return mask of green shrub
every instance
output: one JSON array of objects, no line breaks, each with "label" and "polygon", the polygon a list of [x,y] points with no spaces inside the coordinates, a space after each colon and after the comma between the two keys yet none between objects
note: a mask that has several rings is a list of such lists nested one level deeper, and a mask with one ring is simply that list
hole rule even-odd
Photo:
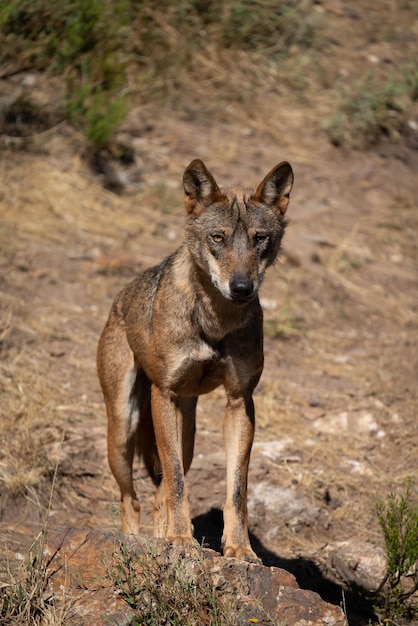
[{"label": "green shrub", "polygon": [[131,3],[127,0],[66,0],[51,2],[47,0],[12,0],[0,8],[0,59],[4,61],[17,57],[39,70],[63,75],[67,83],[67,110],[71,121],[84,129],[89,140],[100,145],[107,142],[124,118],[128,109],[127,99],[123,87],[126,82],[126,69],[129,58],[131,31],[128,27]]},{"label": "green shrub", "polygon": [[386,500],[380,500],[376,505],[378,520],[383,534],[385,551],[387,562],[387,573],[379,589],[380,596],[383,600],[384,607],[388,617],[395,617],[399,615],[405,615],[410,616],[415,613],[415,607],[407,602],[418,589],[418,573],[417,569],[418,553],[418,506],[412,503],[412,490],[410,479],[406,486],[404,494],[398,495],[391,493]]},{"label": "green shrub", "polygon": [[352,86],[345,89],[341,92],[339,109],[325,122],[324,127],[332,143],[349,147],[368,148],[377,144],[383,139],[395,142],[400,140],[400,130],[404,116],[407,110],[412,109],[414,103],[418,97],[418,65],[415,61],[402,67],[383,74],[376,71],[370,71],[360,77]]}]

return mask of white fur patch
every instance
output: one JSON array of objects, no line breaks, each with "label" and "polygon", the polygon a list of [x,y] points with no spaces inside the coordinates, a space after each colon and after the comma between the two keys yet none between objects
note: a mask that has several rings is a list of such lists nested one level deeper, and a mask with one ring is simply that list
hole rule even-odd
[{"label": "white fur patch", "polygon": [[213,284],[221,293],[227,300],[232,300],[232,297],[229,285],[229,281],[222,281],[218,271],[218,266],[213,258],[209,257],[208,261],[210,277]]},{"label": "white fur patch", "polygon": [[134,366],[127,376],[125,382],[125,391],[127,395],[127,400],[125,403],[126,408],[125,419],[126,428],[128,433],[133,434],[137,429],[139,422],[139,409],[137,399],[132,392],[136,380],[137,370]]}]

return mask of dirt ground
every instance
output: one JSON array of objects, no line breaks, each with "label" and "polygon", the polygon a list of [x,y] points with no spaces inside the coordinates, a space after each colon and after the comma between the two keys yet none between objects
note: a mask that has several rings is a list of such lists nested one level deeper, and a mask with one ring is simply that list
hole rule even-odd
[{"label": "dirt ground", "polygon": [[[377,619],[349,583],[377,586],[385,571],[383,543],[374,507],[377,500],[402,489],[410,476],[417,491],[418,255],[418,152],[406,143],[380,145],[367,153],[333,147],[321,127],[333,104],[329,91],[311,89],[310,98],[295,99],[289,87],[276,94],[244,120],[237,111],[226,111],[216,124],[182,114],[139,106],[133,109],[118,137],[135,151],[135,163],[118,169],[117,178],[123,190],[119,195],[103,187],[103,175],[94,175],[83,157],[83,137],[63,122],[24,149],[3,138],[0,171],[0,429],[3,449],[0,453],[1,508],[0,543],[3,556],[19,560],[45,522],[50,497],[49,524],[103,529],[116,527],[118,493],[106,461],[106,417],[95,369],[96,344],[114,295],[140,270],[156,263],[180,244],[183,226],[182,173],[192,159],[201,157],[221,184],[258,183],[279,160],[288,159],[296,171],[288,226],[279,263],[271,270],[260,294],[265,313],[265,371],[256,392],[257,430],[249,477],[249,511],[253,543],[265,564],[282,566],[295,573],[301,586],[319,591],[324,598],[338,604],[342,601],[340,582],[347,590],[346,600],[350,624],[377,623]],[[328,18],[328,27],[340,44],[326,68],[330,82],[340,74],[354,76],[369,63],[395,61],[417,52],[418,32],[406,13],[396,14],[391,3],[382,3],[382,13],[367,13],[359,1],[360,18],[353,17],[342,2],[319,3]],[[219,549],[225,481],[222,435],[223,391],[218,391],[200,400],[195,459],[188,476],[196,536]],[[144,532],[149,532],[153,489],[141,467],[137,468],[137,488],[144,510]],[[4,95],[26,77],[25,73],[0,82]],[[390,39],[387,33],[395,28],[412,36]],[[31,89],[45,88],[44,78],[34,75]]]}]

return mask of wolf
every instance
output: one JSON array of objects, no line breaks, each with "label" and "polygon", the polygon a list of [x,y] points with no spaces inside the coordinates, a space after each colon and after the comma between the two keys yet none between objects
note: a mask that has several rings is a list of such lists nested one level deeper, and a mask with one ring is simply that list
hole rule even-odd
[{"label": "wolf", "polygon": [[273,168],[256,188],[220,188],[202,161],[196,159],[185,170],[183,180],[186,215],[184,241],[177,250],[156,266],[145,270],[123,289],[115,299],[98,345],[97,366],[108,417],[108,461],[121,493],[120,518],[123,533],[138,534],[140,529],[140,505],[134,488],[132,470],[135,451],[142,457],[148,472],[157,487],[153,512],[153,534],[180,546],[191,544],[193,535],[187,486],[185,476],[191,465],[194,449],[196,408],[198,397],[222,385],[227,393],[223,432],[226,454],[226,495],[222,544],[224,556],[259,562],[250,544],[248,528],[247,495],[248,469],[255,428],[255,415],[252,395],[263,371],[263,316],[258,295],[266,270],[276,260],[287,222],[285,215],[294,178],[292,167],[285,160]]}]

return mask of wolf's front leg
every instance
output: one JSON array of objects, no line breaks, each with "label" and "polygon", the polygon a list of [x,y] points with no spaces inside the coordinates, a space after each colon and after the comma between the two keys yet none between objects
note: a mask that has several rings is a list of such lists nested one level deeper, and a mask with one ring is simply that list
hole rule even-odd
[{"label": "wolf's front leg", "polygon": [[[166,523],[165,538],[177,545],[185,545],[192,542],[192,531],[188,493],[184,475],[182,444],[182,424],[178,417],[175,403],[170,392],[153,385],[151,391],[151,400],[153,420],[157,446],[162,469],[164,487],[157,492],[157,500],[165,492],[166,504]],[[160,521],[154,529],[157,533],[161,535]],[[155,504],[161,506],[160,502]]]},{"label": "wolf's front leg", "polygon": [[244,397],[234,398],[228,396],[224,425],[224,437],[226,452],[227,486],[227,494],[224,512],[224,530],[222,541],[224,556],[229,557],[234,557],[253,562],[260,562],[251,547],[248,532],[247,505],[247,484],[249,460],[254,436],[254,404],[251,396],[246,401]]}]

